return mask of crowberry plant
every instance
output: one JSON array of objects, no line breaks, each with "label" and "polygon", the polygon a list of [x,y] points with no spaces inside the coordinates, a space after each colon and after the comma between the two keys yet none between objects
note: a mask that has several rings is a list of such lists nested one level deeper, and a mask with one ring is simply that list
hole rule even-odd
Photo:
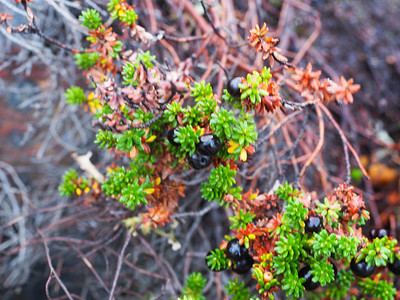
[{"label": "crowberry plant", "polygon": [[[84,10],[78,18],[87,30],[88,48],[72,51],[77,67],[84,71],[88,84],[85,91],[82,87],[70,86],[63,95],[69,104],[89,107],[97,130],[95,143],[109,151],[115,158],[101,177],[82,175],[76,170],[66,171],[59,188],[61,195],[72,197],[92,196],[96,201],[111,201],[122,204],[129,215],[123,222],[134,234],[154,232],[165,237],[174,245],[179,244],[170,233],[161,232],[160,228],[169,228],[180,211],[179,201],[184,199],[192,190],[185,194],[184,173],[199,177],[203,201],[216,202],[230,212],[230,234],[205,256],[205,264],[210,271],[229,270],[244,276],[250,271],[254,282],[253,294],[236,278],[228,283],[226,290],[235,299],[273,299],[275,291],[281,290],[289,297],[301,298],[306,291],[321,292],[321,297],[342,298],[349,293],[353,296],[369,295],[382,299],[393,299],[396,292],[386,266],[395,276],[399,274],[399,248],[397,240],[382,230],[371,232],[370,240],[363,236],[361,228],[370,218],[363,196],[349,183],[350,173],[348,151],[352,152],[363,175],[367,174],[357,155],[330,112],[329,103],[351,104],[360,86],[352,80],[340,76],[336,81],[326,77],[310,63],[304,68],[292,64],[277,46],[279,39],[269,35],[267,24],[257,25],[248,33],[249,51],[259,52],[269,66],[240,66],[248,74],[230,79],[225,89],[207,76],[201,79],[195,73],[195,68],[203,65],[196,62],[206,50],[206,46],[182,62],[162,31],[156,36],[140,25],[141,11],[124,0],[110,0],[107,5],[110,21],[118,22],[121,32],[117,32],[96,8]],[[329,121],[338,132],[345,152],[346,180],[335,182],[336,188],[326,189],[322,198],[304,184],[319,180],[326,188],[326,170],[321,169],[317,158],[324,146],[325,121]],[[200,272],[188,276],[180,299],[204,299],[203,290],[207,281]],[[172,66],[150,50],[145,46],[152,43],[166,47],[177,62]],[[284,162],[268,187],[262,184],[264,174],[280,161]],[[2,22],[13,32],[33,32],[37,29],[34,17],[30,17],[30,27],[10,28],[5,15]],[[212,30],[199,38],[215,43],[212,38],[222,38],[229,47],[220,29],[210,25]],[[286,147],[278,147],[273,138],[281,128]],[[273,164],[268,158],[265,148],[266,143],[272,144]],[[223,58],[231,67],[238,63],[231,54]],[[286,124],[301,116],[299,130]],[[320,175],[305,174],[314,163]],[[319,134],[312,133],[310,122],[316,120]],[[287,175],[288,165],[294,165],[295,177]],[[259,159],[260,165],[250,166],[253,158]],[[22,0],[23,5],[29,16],[28,1]],[[308,144],[315,140],[319,142],[311,149]],[[256,184],[245,184],[248,177]],[[205,3],[200,1],[207,17]],[[350,292],[352,284],[358,287]],[[135,46],[129,41],[135,38]],[[223,53],[234,50],[226,48]]]}]

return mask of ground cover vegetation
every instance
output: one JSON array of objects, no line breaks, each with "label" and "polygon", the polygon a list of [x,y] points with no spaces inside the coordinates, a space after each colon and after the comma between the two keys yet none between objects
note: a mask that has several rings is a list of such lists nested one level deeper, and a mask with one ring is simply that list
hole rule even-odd
[{"label": "ground cover vegetation", "polygon": [[[297,1],[249,1],[246,5],[230,1],[144,1],[110,0],[107,4],[92,2],[58,6],[64,14],[76,21],[81,33],[69,41],[46,34],[40,25],[42,21],[35,10],[36,1],[19,0],[6,2],[9,9],[1,13],[0,26],[7,36],[35,37],[53,52],[63,57],[74,71],[72,83],[64,85],[63,97],[65,106],[79,118],[86,118],[89,124],[75,131],[93,130],[91,150],[102,158],[93,163],[91,154],[66,144],[57,132],[58,143],[70,153],[76,164],[58,178],[58,191],[65,202],[42,208],[32,205],[31,211],[4,222],[4,259],[9,260],[31,246],[44,248],[50,275],[43,287],[47,298],[96,299],[150,298],[155,299],[222,299],[224,295],[232,299],[321,298],[332,299],[357,298],[393,299],[397,296],[400,270],[400,247],[396,238],[396,216],[388,216],[390,226],[385,228],[373,201],[369,182],[380,181],[390,185],[398,179],[398,171],[382,164],[369,164],[361,157],[338,120],[349,118],[361,87],[356,78],[346,77],[328,68],[320,69],[305,57],[307,52],[319,59],[312,46],[321,30],[321,18],[315,7],[322,4]],[[68,207],[65,215],[46,226],[34,226],[36,232],[22,244],[14,246],[10,237],[17,223],[32,214],[47,214]],[[307,38],[289,51],[288,40],[280,40],[287,14],[304,15],[315,24],[314,32],[297,34]],[[4,273],[4,289],[12,296],[16,287],[27,284]],[[13,10],[24,14],[25,19],[15,25]],[[385,144],[388,150],[397,151],[398,143]],[[80,288],[79,279],[91,284],[91,288]],[[53,232],[53,227],[69,226],[68,230]],[[368,232],[371,215],[377,225]],[[67,251],[74,252],[69,261],[62,256]],[[82,267],[88,272],[76,275]],[[8,268],[19,263],[15,258]],[[74,226],[81,228],[74,235]],[[364,190],[352,184],[364,185]]]}]

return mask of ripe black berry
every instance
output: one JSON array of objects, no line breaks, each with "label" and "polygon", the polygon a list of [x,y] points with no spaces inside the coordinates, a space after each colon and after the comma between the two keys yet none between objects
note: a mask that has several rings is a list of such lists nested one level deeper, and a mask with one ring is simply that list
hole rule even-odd
[{"label": "ripe black berry", "polygon": [[233,266],[231,270],[236,273],[239,274],[243,274],[247,272],[252,268],[254,261],[252,257],[248,254],[243,257],[236,261],[235,260],[235,265]]},{"label": "ripe black berry", "polygon": [[370,238],[371,240],[377,238],[382,238],[386,236],[389,236],[389,232],[386,229],[382,228],[372,228],[369,233]]},{"label": "ripe black berry", "polygon": [[356,276],[364,278],[368,277],[373,273],[375,269],[375,265],[373,264],[370,266],[368,266],[368,263],[364,260],[362,260],[357,263],[355,262],[355,258],[353,258],[350,264],[350,267],[353,272]]},{"label": "ripe black berry", "polygon": [[187,158],[190,166],[197,170],[202,169],[208,167],[211,163],[213,158],[207,155],[201,154],[197,152],[195,152],[192,156],[188,156]]},{"label": "ripe black berry", "polygon": [[392,263],[388,263],[388,267],[390,271],[394,273],[396,275],[400,275],[400,260],[395,257],[394,260],[395,261],[391,264]]},{"label": "ripe black berry", "polygon": [[250,255],[249,254],[248,250],[243,243],[243,245],[241,245],[239,244],[239,240],[236,238],[235,238],[228,242],[228,244],[226,250],[226,254],[227,258],[237,261],[242,258],[243,258]]},{"label": "ripe black berry", "polygon": [[233,97],[237,97],[240,96],[241,92],[239,86],[238,86],[241,82],[241,77],[234,77],[228,81],[227,88],[228,93]]},{"label": "ripe black berry", "polygon": [[314,282],[312,281],[313,277],[311,273],[310,274],[311,269],[310,266],[306,265],[306,266],[300,269],[298,273],[299,278],[305,278],[306,280],[307,281],[303,282],[303,285],[306,290],[310,291],[315,289],[320,285],[319,282]]},{"label": "ripe black berry", "polygon": [[176,132],[180,130],[179,129],[178,127],[174,128],[168,131],[167,137],[169,142],[171,142],[169,143],[175,146],[179,146],[180,144],[176,142],[175,143],[175,138],[177,138],[176,133]]},{"label": "ripe black berry", "polygon": [[199,142],[196,146],[196,149],[202,154],[211,156],[215,155],[219,151],[221,147],[221,143],[219,139],[219,138],[214,135],[204,135],[199,138]]},{"label": "ripe black berry", "polygon": [[313,215],[309,215],[307,220],[305,222],[305,230],[307,233],[311,233],[315,232],[317,233],[322,229],[323,225],[322,220],[319,216]]}]

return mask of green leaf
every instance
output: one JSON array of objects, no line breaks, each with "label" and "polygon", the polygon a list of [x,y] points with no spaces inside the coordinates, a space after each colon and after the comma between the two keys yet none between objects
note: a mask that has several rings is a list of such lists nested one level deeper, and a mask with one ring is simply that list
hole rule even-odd
[{"label": "green leaf", "polygon": [[195,127],[201,123],[202,123],[204,115],[203,111],[200,109],[199,104],[198,102],[194,107],[189,106],[182,110],[182,111],[184,115],[184,119],[183,123],[186,124],[191,125],[189,126]]},{"label": "green leaf", "polygon": [[357,237],[349,236],[350,237],[343,236],[342,235],[338,241],[337,239],[337,244],[336,249],[334,254],[336,259],[339,260],[347,258],[348,259],[354,257],[358,252],[358,245],[362,242]]},{"label": "green leaf", "polygon": [[91,68],[94,64],[95,65],[98,60],[100,56],[100,53],[98,52],[91,52],[87,53],[76,53],[74,56],[75,61],[79,69],[83,69],[87,70]]},{"label": "green leaf", "polygon": [[132,150],[133,146],[142,151],[144,150],[142,144],[142,138],[146,133],[145,129],[131,129],[117,135],[116,142],[117,140],[116,149],[122,151],[129,152]]},{"label": "green leaf", "polygon": [[143,53],[141,52],[137,53],[137,56],[134,62],[135,63],[127,62],[123,67],[122,76],[124,85],[130,85],[134,86],[138,85],[138,81],[135,77],[136,70],[138,69],[141,62],[148,68],[151,68],[155,66],[152,62],[156,57],[152,55],[151,55],[150,51],[147,51]]},{"label": "green leaf", "polygon": [[286,271],[290,265],[284,265],[283,268],[280,264],[282,260],[289,263],[290,261],[297,262],[301,258],[307,256],[303,248],[306,242],[305,237],[298,232],[293,232],[295,233],[290,233],[285,236],[281,235],[280,240],[276,242],[276,246],[275,246],[274,250],[278,255],[273,257],[274,268],[280,268],[280,270],[276,272],[280,274]]},{"label": "green leaf", "polygon": [[96,135],[96,139],[94,142],[95,144],[99,144],[99,148],[102,148],[106,146],[107,150],[108,149],[115,147],[117,143],[117,137],[118,135],[111,133],[113,132],[107,131],[99,130],[97,134]]},{"label": "green leaf", "polygon": [[180,127],[176,134],[178,142],[180,145],[180,147],[173,147],[169,149],[171,149],[173,153],[177,154],[179,156],[184,156],[188,155],[190,156],[194,154],[196,150],[196,145],[199,141],[199,137],[201,136],[202,132],[202,131],[199,127],[196,131],[191,125],[188,125]]},{"label": "green leaf", "polygon": [[248,211],[244,215],[243,210],[239,210],[239,212],[237,216],[233,216],[228,219],[232,222],[232,226],[231,224],[230,229],[237,229],[241,228],[245,229],[247,225],[248,224],[252,222],[252,221],[256,216]]},{"label": "green leaf", "polygon": [[229,165],[224,166],[220,165],[215,169],[211,170],[211,173],[209,177],[209,183],[202,183],[203,188],[201,189],[202,197],[210,201],[217,201],[222,206],[228,204],[223,201],[223,196],[229,192],[235,192],[237,197],[238,196],[241,198],[240,194],[237,193],[242,190],[239,186],[235,190],[231,190],[232,185],[236,183],[235,177],[236,175],[236,170],[231,170]]},{"label": "green leaf", "polygon": [[163,123],[170,124],[171,124],[172,129],[173,128],[177,127],[178,124],[177,119],[178,114],[182,111],[182,107],[180,103],[175,102],[171,102],[173,103],[167,104],[166,110],[164,111],[163,118]]},{"label": "green leaf", "polygon": [[234,116],[232,111],[227,111],[222,106],[219,110],[211,115],[210,123],[210,127],[213,131],[214,129],[214,134],[222,141],[226,140],[230,140],[232,139],[233,129],[234,125],[238,122]]},{"label": "green leaf", "polygon": [[303,296],[303,293],[305,289],[303,285],[303,282],[305,282],[305,278],[300,278],[299,279],[297,271],[292,273],[286,273],[281,283],[282,285],[282,290],[286,290],[286,296],[288,297],[292,296],[296,298],[299,298]]},{"label": "green leaf", "polygon": [[327,261],[326,259],[321,259],[323,260],[314,260],[314,262],[310,264],[311,270],[310,272],[313,277],[312,281],[314,282],[318,282],[322,285],[320,286],[325,286],[326,284],[331,282],[334,281],[334,272],[332,264]]},{"label": "green leaf", "polygon": [[325,198],[323,203],[317,203],[317,209],[314,211],[318,214],[323,217],[324,223],[324,224],[328,223],[332,228],[336,228],[338,225],[339,214],[341,210],[341,207],[338,201],[336,200],[332,203],[327,199],[329,198]]},{"label": "green leaf", "polygon": [[216,248],[215,250],[211,251],[210,251],[209,255],[206,256],[206,263],[209,268],[214,271],[219,271],[227,269],[229,260],[226,258],[225,254],[225,250],[223,249]]},{"label": "green leaf", "polygon": [[83,104],[84,101],[85,103],[86,97],[82,88],[75,86],[70,86],[72,87],[68,88],[64,94],[64,98],[65,97],[67,101],[66,102],[72,105],[79,105]]},{"label": "green leaf", "polygon": [[128,25],[131,25],[135,23],[138,17],[136,13],[133,9],[127,9],[124,14],[120,15],[119,18],[120,20]]},{"label": "green leaf", "polygon": [[201,273],[191,273],[188,277],[185,283],[184,289],[183,289],[182,293],[184,297],[188,297],[188,299],[195,300],[204,300],[206,299],[202,292],[203,289],[206,284],[207,280],[203,278]]},{"label": "green leaf", "polygon": [[326,293],[328,298],[337,300],[344,299],[346,295],[347,296],[353,281],[355,280],[355,278],[351,271],[343,269],[338,272],[338,273],[335,281],[329,284],[327,287]]},{"label": "green leaf", "polygon": [[394,299],[397,293],[396,289],[393,287],[393,283],[389,283],[385,280],[381,280],[377,281],[373,280],[370,278],[365,278],[364,281],[359,281],[358,284],[360,287],[361,292],[365,295],[371,296],[375,298],[376,299],[385,300],[389,300]]},{"label": "green leaf", "polygon": [[[115,198],[119,197],[119,201],[127,207],[132,210],[134,210],[136,206],[143,204],[147,204],[147,200],[145,197],[148,193],[147,191],[153,187],[153,183],[149,179],[147,175],[143,177],[140,176],[138,167],[130,169],[126,169],[123,167],[121,167],[116,170],[113,170],[109,175],[109,179],[102,184],[102,189],[108,196],[112,196]],[[139,177],[143,178],[139,183]]]},{"label": "green leaf", "polygon": [[308,213],[308,209],[298,200],[299,199],[294,197],[289,201],[287,202],[286,209],[285,213],[282,216],[282,225],[285,226],[291,230],[295,230],[300,231],[305,225],[304,221],[307,217]]},{"label": "green leaf", "polygon": [[[66,196],[71,197],[75,192],[78,187],[83,190],[88,186],[89,186],[89,182],[87,178],[84,176],[79,176],[78,172],[77,171],[73,169],[69,169],[69,170],[65,172],[62,179],[62,183],[59,185],[58,189],[60,193],[61,196]],[[76,182],[81,181],[80,185],[78,186]]]},{"label": "green leaf", "polygon": [[316,258],[321,257],[325,258],[329,258],[335,251],[337,245],[336,234],[333,233],[329,234],[327,233],[326,229],[324,229],[318,233],[314,233],[313,236],[314,240],[312,242],[312,247],[311,252],[314,256]]},{"label": "green leaf", "polygon": [[79,17],[79,19],[82,23],[82,25],[86,27],[90,30],[94,30],[101,26],[102,24],[100,14],[94,9],[87,9],[86,11],[82,11],[82,13]]},{"label": "green leaf", "polygon": [[228,295],[230,295],[232,300],[254,300],[257,298],[249,293],[247,286],[246,288],[244,282],[239,282],[237,277],[233,280],[228,280],[228,284],[225,288],[227,292]]},{"label": "green leaf", "polygon": [[196,102],[197,102],[201,101],[205,99],[209,99],[213,97],[213,91],[211,85],[208,83],[206,86],[205,81],[203,81],[199,83],[195,82],[194,84],[195,86],[190,88],[191,92],[191,97],[195,98]]},{"label": "green leaf", "polygon": [[365,248],[361,249],[360,255],[357,258],[357,260],[365,259],[369,266],[373,264],[378,267],[382,266],[386,266],[388,261],[393,263],[394,257],[395,246],[397,243],[396,239],[390,239],[386,236],[382,238],[376,238],[371,242],[367,243]]},{"label": "green leaf", "polygon": [[[238,85],[242,92],[240,99],[244,101],[248,98],[250,101],[250,106],[248,100],[247,102],[248,108],[253,109],[262,102],[262,97],[270,95],[265,89],[269,84],[269,80],[272,76],[268,67],[264,67],[261,74],[254,70],[252,74],[247,74],[246,79],[247,83],[241,83]],[[237,101],[234,107],[239,109],[243,104]],[[235,100],[225,97],[229,101],[233,101]]]}]

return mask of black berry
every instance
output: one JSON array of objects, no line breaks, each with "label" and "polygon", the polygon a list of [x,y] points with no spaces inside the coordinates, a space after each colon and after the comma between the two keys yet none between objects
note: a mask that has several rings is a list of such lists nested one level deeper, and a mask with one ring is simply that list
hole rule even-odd
[{"label": "black berry", "polygon": [[249,255],[248,249],[246,248],[244,244],[242,245],[239,244],[239,240],[236,238],[235,238],[228,242],[228,244],[226,250],[226,254],[227,258],[237,261]]},{"label": "black berry", "polygon": [[241,82],[241,77],[234,77],[228,81],[227,88],[228,92],[232,97],[236,97],[240,96],[241,92],[239,86],[238,86],[242,81]]},{"label": "black berry", "polygon": [[394,273],[396,275],[400,275],[400,261],[395,255],[394,262],[392,263],[388,263],[388,267],[390,271]]},{"label": "black berry", "polygon": [[177,126],[176,128],[172,129],[169,131],[168,132],[167,136],[168,140],[170,143],[171,144],[175,146],[179,146],[180,144],[176,142],[175,143],[175,138],[177,138],[176,133],[177,131],[178,133],[179,129]]},{"label": "black berry", "polygon": [[236,261],[235,262],[235,263],[231,270],[236,273],[238,274],[242,274],[246,273],[252,268],[254,261],[252,257],[248,254]]},{"label": "black berry", "polygon": [[356,264],[355,258],[353,258],[350,264],[350,267],[353,272],[356,276],[364,278],[368,277],[373,273],[375,269],[375,265],[373,264],[370,266],[368,266],[368,263],[364,260],[362,260],[357,263]]},{"label": "black berry", "polygon": [[310,274],[311,269],[310,266],[306,266],[302,268],[301,268],[298,273],[299,278],[305,278],[306,280],[307,281],[303,282],[303,285],[306,290],[310,291],[315,289],[320,285],[319,282],[314,282],[312,281],[313,277],[311,273]]},{"label": "black berry", "polygon": [[221,143],[219,139],[219,138],[214,135],[204,135],[199,138],[199,142],[196,146],[196,149],[202,154],[211,156],[215,155],[219,151],[221,147]]},{"label": "black berry", "polygon": [[226,250],[226,256],[233,261],[232,271],[239,274],[243,274],[249,271],[253,265],[254,261],[248,250],[244,245],[240,245],[238,240],[239,239],[235,238],[228,242],[228,244]]},{"label": "black berry", "polygon": [[207,167],[211,164],[212,160],[212,157],[196,152],[191,156],[188,156],[188,161],[190,166],[197,170],[202,169]]},{"label": "black berry", "polygon": [[318,232],[322,229],[323,225],[322,220],[319,216],[313,215],[309,215],[307,220],[305,222],[305,230],[307,233],[311,233]]},{"label": "black berry", "polygon": [[377,238],[382,238],[386,236],[389,236],[389,232],[386,229],[382,228],[372,228],[369,233],[370,238],[371,240]]}]

